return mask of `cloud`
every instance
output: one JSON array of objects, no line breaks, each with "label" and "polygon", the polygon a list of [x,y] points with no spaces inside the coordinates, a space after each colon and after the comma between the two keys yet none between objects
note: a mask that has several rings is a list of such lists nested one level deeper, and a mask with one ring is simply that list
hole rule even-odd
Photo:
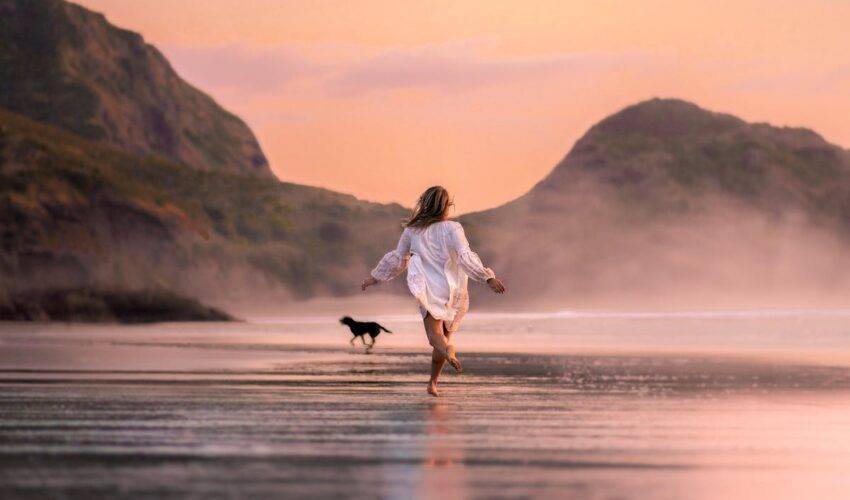
[{"label": "cloud", "polygon": [[299,54],[295,49],[287,47],[251,47],[243,45],[205,46],[186,46],[170,45],[162,49],[183,77],[202,86],[231,88],[253,92],[274,92],[300,77],[313,76],[323,71],[322,66]]},{"label": "cloud", "polygon": [[824,93],[846,88],[850,80],[850,66],[844,66],[825,70],[811,69],[798,69],[761,76],[752,76],[740,79],[727,87],[734,91],[745,92],[786,92],[791,91],[811,93]]},{"label": "cloud", "polygon": [[441,45],[392,50],[370,58],[351,63],[329,78],[325,85],[332,93],[351,96],[373,92],[409,88],[423,88],[446,92],[468,91],[493,86],[560,76],[579,77],[588,73],[609,70],[648,61],[649,57],[645,54],[592,52],[566,53],[545,56],[519,57],[489,56],[478,44],[456,43]]},{"label": "cloud", "polygon": [[597,72],[612,70],[626,66],[639,67],[650,62],[650,56],[640,53],[578,52],[539,56],[501,56],[493,54],[494,43],[484,40],[467,40],[451,43],[377,51],[373,48],[360,46],[326,46],[306,52],[303,48],[285,46],[258,48],[240,45],[210,46],[167,46],[164,50],[182,75],[201,86],[263,94],[276,92],[296,82],[314,86],[329,97],[355,97],[377,92],[414,88],[420,88],[443,92],[471,91],[492,86],[557,77],[581,77]]}]

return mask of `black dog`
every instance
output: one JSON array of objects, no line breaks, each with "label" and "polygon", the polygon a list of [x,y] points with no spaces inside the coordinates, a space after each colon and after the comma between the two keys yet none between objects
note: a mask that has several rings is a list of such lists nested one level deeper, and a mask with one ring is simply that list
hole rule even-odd
[{"label": "black dog", "polygon": [[[376,322],[360,322],[353,320],[350,316],[345,316],[338,321],[343,324],[348,326],[353,335],[353,336],[350,342],[353,347],[355,339],[359,337],[364,346],[370,349],[374,346],[376,337],[380,334],[381,330],[388,333],[392,333],[392,332]],[[367,344],[364,337],[367,333],[371,338],[371,343]]]}]

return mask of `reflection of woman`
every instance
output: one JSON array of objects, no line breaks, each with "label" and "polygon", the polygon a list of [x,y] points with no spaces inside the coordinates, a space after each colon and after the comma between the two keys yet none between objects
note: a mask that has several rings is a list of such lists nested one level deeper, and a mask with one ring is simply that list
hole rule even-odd
[{"label": "reflection of woman", "polygon": [[438,396],[437,384],[442,368],[447,360],[459,373],[462,368],[453,346],[448,340],[457,329],[469,306],[467,288],[468,276],[479,282],[486,282],[495,293],[504,293],[506,289],[490,268],[484,267],[478,255],[471,250],[460,223],[448,220],[448,211],[453,204],[446,189],[440,186],[435,186],[426,190],[419,199],[411,217],[407,222],[396,249],[386,254],[362,285],[363,290],[376,283],[394,278],[407,268],[407,282],[409,290],[418,301],[429,343],[433,347],[431,376],[428,386],[428,393]]},{"label": "reflection of woman", "polygon": [[[425,443],[426,451],[425,464],[432,467],[444,467],[453,466],[456,459],[463,458],[457,455],[460,450],[450,435],[457,430],[448,406],[439,400],[435,400],[431,405],[425,425],[426,434],[428,438]],[[444,486],[447,478],[443,475],[442,486]]]}]

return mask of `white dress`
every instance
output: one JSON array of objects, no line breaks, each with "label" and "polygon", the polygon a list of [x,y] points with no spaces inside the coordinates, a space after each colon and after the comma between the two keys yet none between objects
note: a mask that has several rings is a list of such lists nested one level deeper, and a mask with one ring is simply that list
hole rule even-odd
[{"label": "white dress", "polygon": [[387,253],[370,274],[379,281],[388,281],[407,269],[407,284],[412,295],[418,300],[423,316],[428,312],[436,319],[445,321],[449,331],[455,331],[468,307],[469,299],[467,290],[468,276],[482,283],[495,276],[492,270],[484,266],[476,253],[471,250],[461,224],[454,221],[441,221],[422,228],[405,228],[396,249]]}]

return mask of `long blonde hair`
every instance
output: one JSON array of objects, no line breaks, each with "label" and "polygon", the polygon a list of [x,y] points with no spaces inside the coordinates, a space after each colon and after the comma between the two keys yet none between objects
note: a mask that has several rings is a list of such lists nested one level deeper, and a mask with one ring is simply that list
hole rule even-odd
[{"label": "long blonde hair", "polygon": [[436,222],[444,221],[447,217],[448,211],[453,204],[448,192],[443,186],[432,186],[425,191],[419,198],[413,210],[411,217],[404,223],[404,227],[420,228],[424,228]]}]

